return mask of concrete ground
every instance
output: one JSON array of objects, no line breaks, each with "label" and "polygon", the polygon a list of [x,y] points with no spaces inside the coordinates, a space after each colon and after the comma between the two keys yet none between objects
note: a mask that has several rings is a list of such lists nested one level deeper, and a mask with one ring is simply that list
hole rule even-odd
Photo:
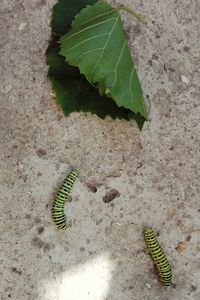
[{"label": "concrete ground", "polygon": [[[150,0],[122,1],[147,17],[149,24],[147,28],[137,23],[131,16],[123,15],[127,35],[150,110],[150,119],[143,132],[139,132],[135,124],[124,121],[102,120],[93,115],[75,113],[66,119],[52,98],[50,85],[46,75],[45,53],[50,34],[49,21],[54,0],[2,0],[0,11],[0,58],[1,62],[0,83],[1,90],[0,117],[0,156],[1,160],[0,175],[1,196],[0,209],[0,264],[0,299],[29,300],[138,300],[200,299],[200,206],[199,201],[200,153],[200,122],[199,89],[200,61],[199,57],[200,41],[200,5],[198,0]],[[51,218],[51,205],[55,192],[72,165],[79,170],[80,175],[73,188],[71,201],[65,208],[72,221],[72,227],[63,233],[56,229]],[[166,289],[160,285],[151,260],[146,250],[142,233],[144,225],[151,225],[159,235],[159,240],[169,259],[173,272],[173,286]],[[121,194],[108,204],[104,203],[103,198],[111,189],[115,189]]]}]

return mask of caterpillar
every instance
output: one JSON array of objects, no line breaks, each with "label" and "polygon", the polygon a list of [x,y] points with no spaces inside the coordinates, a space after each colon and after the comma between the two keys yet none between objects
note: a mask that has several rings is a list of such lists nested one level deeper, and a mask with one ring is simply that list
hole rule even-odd
[{"label": "caterpillar", "polygon": [[146,244],[151,256],[158,271],[158,272],[160,279],[164,286],[170,286],[172,282],[172,274],[170,266],[166,257],[164,253],[157,240],[153,230],[149,227],[145,227],[147,228],[144,228],[144,235]]},{"label": "caterpillar", "polygon": [[64,206],[73,185],[78,175],[76,170],[74,169],[72,169],[68,174],[61,186],[60,186],[58,191],[56,194],[52,207],[52,217],[54,222],[57,226],[60,229],[65,230],[70,226],[70,222],[67,222],[67,219],[64,213]]}]

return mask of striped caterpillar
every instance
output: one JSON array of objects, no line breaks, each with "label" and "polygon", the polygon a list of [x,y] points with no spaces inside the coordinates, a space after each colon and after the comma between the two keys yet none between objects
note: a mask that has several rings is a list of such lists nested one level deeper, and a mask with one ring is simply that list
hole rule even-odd
[{"label": "striped caterpillar", "polygon": [[68,223],[67,220],[67,219],[64,213],[64,206],[73,185],[77,177],[77,171],[74,169],[72,169],[69,173],[64,181],[60,187],[55,197],[52,207],[52,217],[54,222],[57,226],[59,229],[66,230],[70,225],[69,221]]},{"label": "striped caterpillar", "polygon": [[162,249],[159,244],[153,231],[152,228],[148,227],[147,227],[145,228],[144,229],[144,235],[146,244],[151,256],[158,271],[159,276],[162,283],[166,286],[170,286],[172,282],[172,274],[170,266],[166,257]]}]

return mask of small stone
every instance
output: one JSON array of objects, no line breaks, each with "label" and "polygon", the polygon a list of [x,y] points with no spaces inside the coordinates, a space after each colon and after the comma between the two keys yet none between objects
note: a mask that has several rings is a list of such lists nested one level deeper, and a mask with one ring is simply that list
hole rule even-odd
[{"label": "small stone", "polygon": [[183,242],[179,242],[175,249],[176,249],[176,251],[180,254],[184,252],[186,248],[185,245],[185,243]]},{"label": "small stone", "polygon": [[18,268],[14,267],[11,269],[13,273],[15,273],[19,275],[22,275],[22,271],[17,269]]},{"label": "small stone", "polygon": [[137,165],[137,169],[141,169],[139,168],[143,167],[143,163],[141,162],[140,161]]},{"label": "small stone", "polygon": [[38,233],[39,234],[43,233],[44,229],[45,228],[41,226],[37,229]]},{"label": "small stone", "polygon": [[115,198],[120,196],[120,193],[115,189],[113,189],[108,192],[106,194],[103,198],[104,203],[109,203],[115,199]]},{"label": "small stone", "polygon": [[151,285],[149,283],[145,283],[146,287],[149,289],[151,289]]},{"label": "small stone", "polygon": [[27,25],[28,24],[24,22],[20,24],[18,28],[20,30],[18,31],[23,31],[26,27]]},{"label": "small stone", "polygon": [[87,183],[87,185],[86,183],[87,187],[91,192],[96,193],[97,191],[97,189],[95,185],[91,183]]},{"label": "small stone", "polygon": [[40,157],[41,159],[41,157],[46,155],[47,151],[44,149],[39,148],[36,152],[39,158]]},{"label": "small stone", "polygon": [[188,243],[191,239],[191,236],[189,234],[186,238],[186,240]]},{"label": "small stone", "polygon": [[117,226],[121,226],[121,224],[117,222],[116,223]]},{"label": "small stone", "polygon": [[183,49],[185,52],[189,52],[190,48],[188,46],[184,46]]},{"label": "small stone", "polygon": [[187,85],[188,85],[190,81],[189,80],[185,75],[181,75],[181,81]]}]

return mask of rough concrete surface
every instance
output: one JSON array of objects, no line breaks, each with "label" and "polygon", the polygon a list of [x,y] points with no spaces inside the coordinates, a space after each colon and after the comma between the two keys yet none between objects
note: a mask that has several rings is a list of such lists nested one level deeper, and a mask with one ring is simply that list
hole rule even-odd
[{"label": "rough concrete surface", "polygon": [[[66,119],[51,97],[50,84],[46,76],[45,53],[50,34],[50,21],[51,9],[55,1],[45,0],[2,0],[0,11],[0,59],[1,63],[0,82],[1,91],[0,114],[0,155],[1,159],[0,174],[1,197],[0,208],[0,242],[0,299],[31,300],[127,300],[132,299],[172,300],[200,299],[200,206],[199,201],[200,153],[200,122],[199,91],[200,60],[199,56],[200,42],[200,5],[198,0],[140,0],[123,2],[146,16],[149,22],[148,28],[139,24],[130,16],[123,13],[124,24],[132,53],[134,57],[150,111],[150,119],[143,131],[139,132],[135,124],[108,118],[102,120],[92,114],[74,113]],[[51,204],[57,188],[71,167],[75,165],[80,174],[71,194],[72,200],[65,208],[72,221],[72,227],[63,233],[56,229],[51,218]],[[153,226],[168,257],[173,271],[173,285],[169,289],[161,286],[145,246],[142,232],[145,225]],[[117,197],[108,204],[103,201],[104,196],[113,189],[118,191]]]}]

